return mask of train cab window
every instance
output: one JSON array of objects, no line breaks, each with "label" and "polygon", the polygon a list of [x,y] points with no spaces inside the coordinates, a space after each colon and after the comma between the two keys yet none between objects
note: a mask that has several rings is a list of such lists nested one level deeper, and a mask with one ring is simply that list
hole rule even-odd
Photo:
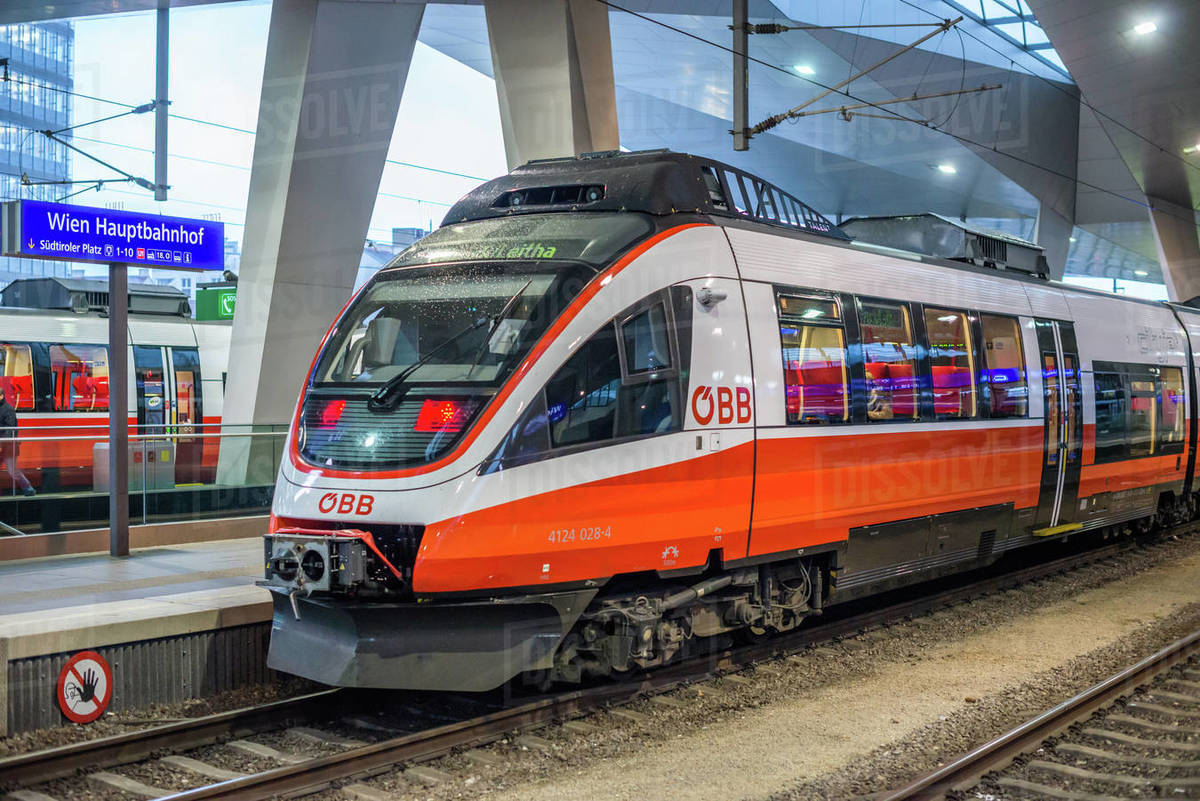
[{"label": "train cab window", "polygon": [[685,287],[674,287],[668,292],[654,293],[607,322],[568,359],[535,398],[531,406],[484,467],[487,471],[516,465],[538,458],[550,450],[678,431],[682,424],[682,383],[686,378],[690,353],[692,292]]},{"label": "train cab window", "polygon": [[1182,369],[1174,367],[1160,367],[1159,371],[1160,375],[1160,399],[1161,405],[1159,435],[1159,442],[1162,450],[1173,450],[1177,453],[1184,440],[1185,432],[1185,415],[1183,378]]},{"label": "train cab window", "polygon": [[1158,415],[1158,396],[1156,383],[1153,379],[1135,378],[1129,382],[1130,397],[1129,434],[1129,453],[1131,457],[1137,457],[1154,455],[1157,443]]},{"label": "train cab window", "polygon": [[31,349],[29,345],[0,344],[0,386],[8,403],[18,410],[32,410],[34,406],[34,393]]},{"label": "train cab window", "polygon": [[980,388],[984,395],[984,404],[991,418],[1027,417],[1028,395],[1025,362],[1021,345],[1020,324],[1016,318],[989,314],[980,314],[982,332],[984,368],[980,375]]},{"label": "train cab window", "polygon": [[617,405],[617,395],[621,379],[621,371],[614,326],[609,322],[578,350],[548,383],[545,390],[550,442],[554,448],[611,439],[614,435]]},{"label": "train cab window", "polygon": [[49,350],[50,356],[54,411],[104,411],[108,410],[109,380],[107,348],[103,346],[70,344],[72,345],[52,345]]},{"label": "train cab window", "polygon": [[872,421],[883,420],[915,420],[919,417],[917,351],[914,343],[912,321],[906,304],[859,299],[859,312],[861,335],[864,356],[868,419]]},{"label": "train cab window", "polygon": [[976,417],[978,413],[976,398],[974,351],[971,334],[970,318],[966,312],[944,309],[926,308],[924,312],[929,350],[935,416],[939,419],[963,419]]},{"label": "train cab window", "polygon": [[778,302],[786,403],[786,420],[790,424],[846,423],[850,416],[849,390],[844,329],[838,304],[834,299],[779,295]]}]

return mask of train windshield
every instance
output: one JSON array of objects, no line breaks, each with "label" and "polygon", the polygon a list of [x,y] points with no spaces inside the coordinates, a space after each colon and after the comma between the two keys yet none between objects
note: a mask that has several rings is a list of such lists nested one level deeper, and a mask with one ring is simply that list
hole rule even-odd
[{"label": "train windshield", "polygon": [[338,323],[313,375],[316,385],[373,386],[390,383],[499,387],[549,325],[595,273],[594,269],[575,262],[484,262],[409,268],[382,273],[367,287]]}]

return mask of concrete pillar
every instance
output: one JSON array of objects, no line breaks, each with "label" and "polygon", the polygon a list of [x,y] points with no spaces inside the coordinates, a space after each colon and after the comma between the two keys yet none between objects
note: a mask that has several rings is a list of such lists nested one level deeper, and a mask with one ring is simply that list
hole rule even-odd
[{"label": "concrete pillar", "polygon": [[1146,197],[1150,207],[1149,214],[1159,259],[1170,300],[1184,302],[1200,297],[1200,240],[1193,209],[1150,197]]},{"label": "concrete pillar", "polygon": [[1069,240],[1074,227],[1073,222],[1050,206],[1046,201],[1042,200],[1039,204],[1039,210],[1035,225],[1033,238],[1036,243],[1044,248],[1044,254],[1047,260],[1052,280],[1062,280],[1069,249]]},{"label": "concrete pillar", "polygon": [[[273,0],[253,160],[223,416],[226,424],[276,424],[290,421],[302,383],[322,335],[351,294],[425,3],[366,3],[329,0]],[[223,483],[270,483],[279,441],[226,439],[222,443],[218,479]]]},{"label": "concrete pillar", "polygon": [[532,159],[577,155],[584,152],[618,149],[619,143],[608,7],[593,0],[485,0],[485,10],[507,159],[510,169]]}]

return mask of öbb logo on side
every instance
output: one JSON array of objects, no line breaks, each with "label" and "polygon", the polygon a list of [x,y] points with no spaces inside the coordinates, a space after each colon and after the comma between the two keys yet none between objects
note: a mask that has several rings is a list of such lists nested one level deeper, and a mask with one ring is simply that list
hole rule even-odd
[{"label": "\u00f6bb logo on side", "polygon": [[373,508],[374,496],[368,494],[342,493],[330,492],[322,495],[318,502],[318,510],[322,513],[336,512],[340,514],[369,515]]},{"label": "\u00f6bb logo on side", "polygon": [[745,387],[731,387],[700,385],[693,391],[691,399],[691,411],[696,422],[701,425],[708,425],[715,417],[718,424],[725,424],[735,423],[742,424],[750,422],[752,414],[749,389]]}]

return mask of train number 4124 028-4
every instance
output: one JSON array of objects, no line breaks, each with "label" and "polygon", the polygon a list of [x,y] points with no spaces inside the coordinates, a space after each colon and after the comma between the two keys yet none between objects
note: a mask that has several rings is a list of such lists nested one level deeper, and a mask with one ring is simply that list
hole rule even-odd
[{"label": "train number 4124 028-4", "polygon": [[582,542],[595,541],[604,538],[611,538],[611,526],[583,526],[585,527],[551,530],[548,538],[549,542],[558,544],[572,542]]}]

